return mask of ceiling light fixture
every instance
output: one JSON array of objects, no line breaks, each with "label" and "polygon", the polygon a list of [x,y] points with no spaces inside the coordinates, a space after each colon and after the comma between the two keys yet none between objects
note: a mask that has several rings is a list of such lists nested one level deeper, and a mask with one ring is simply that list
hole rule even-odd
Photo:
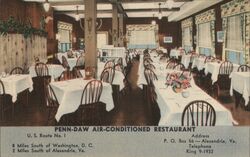
[{"label": "ceiling light fixture", "polygon": [[159,3],[159,8],[158,19],[161,20],[162,18],[161,3]]},{"label": "ceiling light fixture", "polygon": [[78,6],[76,6],[76,11],[75,20],[78,21],[80,20],[80,17],[78,11]]},{"label": "ceiling light fixture", "polygon": [[154,19],[154,13],[153,15],[153,20],[151,22],[152,25],[156,25],[156,21]]},{"label": "ceiling light fixture", "polygon": [[50,2],[49,4],[48,0],[44,0],[46,1],[43,3],[44,10],[47,12],[49,11],[50,7]]},{"label": "ceiling light fixture", "polygon": [[172,9],[174,4],[174,1],[172,0],[167,0],[166,3],[166,4],[169,9]]}]

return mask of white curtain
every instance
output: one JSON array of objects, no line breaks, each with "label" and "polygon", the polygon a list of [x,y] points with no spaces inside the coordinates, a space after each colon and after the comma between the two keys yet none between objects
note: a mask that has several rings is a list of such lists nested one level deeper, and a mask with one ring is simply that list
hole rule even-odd
[{"label": "white curtain", "polygon": [[70,37],[71,35],[70,36],[71,32],[70,30],[60,29],[59,28],[58,32],[60,36],[60,42],[63,43],[70,43],[71,41]]},{"label": "white curtain", "polygon": [[190,27],[188,27],[184,28],[184,32],[183,30],[184,35],[183,36],[184,40],[183,41],[185,46],[192,46],[191,39],[190,41],[191,37],[190,32]]},{"label": "white curtain", "polygon": [[130,41],[129,44],[134,45],[156,45],[156,40],[154,39],[156,39],[155,35],[155,31],[147,30],[149,31],[131,31]]},{"label": "white curtain", "polygon": [[198,41],[199,39],[198,43],[199,47],[210,48],[212,48],[212,46],[211,31],[210,22],[206,22],[208,23],[199,24],[198,27],[198,32],[199,30],[198,36],[199,34]]},{"label": "white curtain", "polygon": [[228,24],[226,42],[226,49],[230,50],[243,51],[243,42],[242,31],[242,27],[241,16],[239,15],[235,16],[233,16],[228,18]]}]

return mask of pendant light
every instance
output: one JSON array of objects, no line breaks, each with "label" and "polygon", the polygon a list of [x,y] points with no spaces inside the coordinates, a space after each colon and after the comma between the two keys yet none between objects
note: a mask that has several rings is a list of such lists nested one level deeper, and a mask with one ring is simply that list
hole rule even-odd
[{"label": "pendant light", "polygon": [[159,3],[159,8],[158,19],[161,20],[162,18],[161,3]]},{"label": "pendant light", "polygon": [[156,21],[154,19],[154,13],[153,15],[153,20],[151,22],[152,25],[156,25]]},{"label": "pendant light", "polygon": [[76,6],[76,11],[75,20],[78,21],[80,20],[80,17],[78,11],[78,6]]}]

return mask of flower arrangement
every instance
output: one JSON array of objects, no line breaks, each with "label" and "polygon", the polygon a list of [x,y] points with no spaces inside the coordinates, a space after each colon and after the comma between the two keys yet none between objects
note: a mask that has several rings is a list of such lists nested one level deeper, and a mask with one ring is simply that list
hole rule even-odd
[{"label": "flower arrangement", "polygon": [[166,79],[166,83],[164,83],[168,86],[172,86],[173,90],[176,92],[180,92],[184,89],[190,88],[191,86],[190,82],[191,78],[189,75],[189,73],[182,73],[178,72],[174,72],[169,74],[168,74]]}]

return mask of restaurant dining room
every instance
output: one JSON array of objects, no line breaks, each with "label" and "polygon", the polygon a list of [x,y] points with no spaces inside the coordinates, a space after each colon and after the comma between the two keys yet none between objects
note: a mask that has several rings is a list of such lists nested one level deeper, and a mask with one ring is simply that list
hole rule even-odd
[{"label": "restaurant dining room", "polygon": [[250,0],[244,0],[0,0],[0,126],[163,126],[250,126]]}]

